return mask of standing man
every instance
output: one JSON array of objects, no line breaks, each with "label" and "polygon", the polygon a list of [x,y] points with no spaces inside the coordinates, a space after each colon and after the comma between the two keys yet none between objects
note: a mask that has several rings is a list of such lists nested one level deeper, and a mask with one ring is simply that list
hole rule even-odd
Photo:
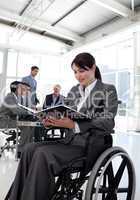
[{"label": "standing man", "polygon": [[39,68],[37,66],[33,66],[31,67],[31,71],[30,75],[22,78],[22,82],[29,84],[31,88],[31,107],[34,108],[36,107],[37,103],[39,103],[39,101],[36,94],[37,84],[37,80],[36,82],[35,78],[39,71]]}]

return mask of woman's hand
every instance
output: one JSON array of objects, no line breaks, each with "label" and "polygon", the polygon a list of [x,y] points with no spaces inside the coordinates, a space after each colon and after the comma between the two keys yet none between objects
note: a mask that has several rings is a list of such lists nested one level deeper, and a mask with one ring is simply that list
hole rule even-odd
[{"label": "woman's hand", "polygon": [[55,127],[59,127],[73,129],[75,126],[74,121],[68,118],[66,118],[58,119],[54,118],[50,117],[52,118],[47,118],[43,120],[43,123],[45,127],[51,126]]}]

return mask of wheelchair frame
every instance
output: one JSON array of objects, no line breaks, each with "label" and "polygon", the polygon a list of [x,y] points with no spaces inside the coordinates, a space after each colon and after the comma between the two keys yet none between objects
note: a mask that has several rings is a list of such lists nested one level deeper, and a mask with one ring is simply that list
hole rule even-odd
[{"label": "wheelchair frame", "polygon": [[[99,157],[95,163],[90,173],[91,174],[85,174],[83,167],[74,167],[74,164],[78,162],[84,162],[86,158],[80,158],[72,161],[68,166],[60,175],[56,183],[56,189],[54,194],[51,200],[84,200],[82,199],[89,200],[121,200],[120,195],[123,195],[123,200],[134,200],[136,183],[135,172],[133,164],[127,152],[123,148],[119,147],[111,147],[104,151]],[[118,159],[120,160],[118,169],[115,174],[113,163],[116,158],[115,164]],[[122,186],[121,177],[127,177],[127,181],[126,186]],[[84,196],[84,191],[82,187],[87,180],[87,185],[85,194]],[[73,173],[77,174],[75,178],[73,178]]]}]

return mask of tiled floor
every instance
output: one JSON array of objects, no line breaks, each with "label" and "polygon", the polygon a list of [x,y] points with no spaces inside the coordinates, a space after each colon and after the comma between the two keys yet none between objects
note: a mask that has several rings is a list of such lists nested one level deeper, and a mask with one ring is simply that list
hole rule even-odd
[{"label": "tiled floor", "polygon": [[5,152],[5,153],[0,159],[0,200],[4,200],[4,197],[8,190],[10,186],[15,175],[18,163],[19,162],[15,161],[15,157],[13,153],[14,152]]},{"label": "tiled floor", "polygon": [[[139,200],[140,196],[140,171],[139,173],[140,161],[139,151],[140,143],[140,134],[137,134],[133,132],[126,133],[126,132],[124,133],[118,133],[113,135],[114,146],[115,145],[120,146],[124,148],[129,154],[134,164],[136,172],[136,193],[135,200]],[[5,153],[0,160],[0,200],[4,200],[4,197],[9,188],[12,181],[15,175],[16,170],[18,163],[19,162],[15,161],[14,154],[11,152],[5,152]],[[121,200],[123,200],[122,198]]]}]

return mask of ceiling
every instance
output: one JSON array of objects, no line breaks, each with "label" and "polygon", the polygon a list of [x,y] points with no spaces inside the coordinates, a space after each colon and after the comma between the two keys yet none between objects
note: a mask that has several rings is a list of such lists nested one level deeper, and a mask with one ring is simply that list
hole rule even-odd
[{"label": "ceiling", "polygon": [[140,0],[12,0],[14,1],[8,0],[0,1],[0,2],[0,22],[15,27],[15,31],[21,32],[26,31],[31,31],[48,37],[48,36],[62,41],[67,44],[72,45],[76,42],[84,40],[85,36],[90,32],[104,25],[109,23],[115,19],[123,19],[121,18],[130,19],[134,16],[136,11],[140,8]]}]

